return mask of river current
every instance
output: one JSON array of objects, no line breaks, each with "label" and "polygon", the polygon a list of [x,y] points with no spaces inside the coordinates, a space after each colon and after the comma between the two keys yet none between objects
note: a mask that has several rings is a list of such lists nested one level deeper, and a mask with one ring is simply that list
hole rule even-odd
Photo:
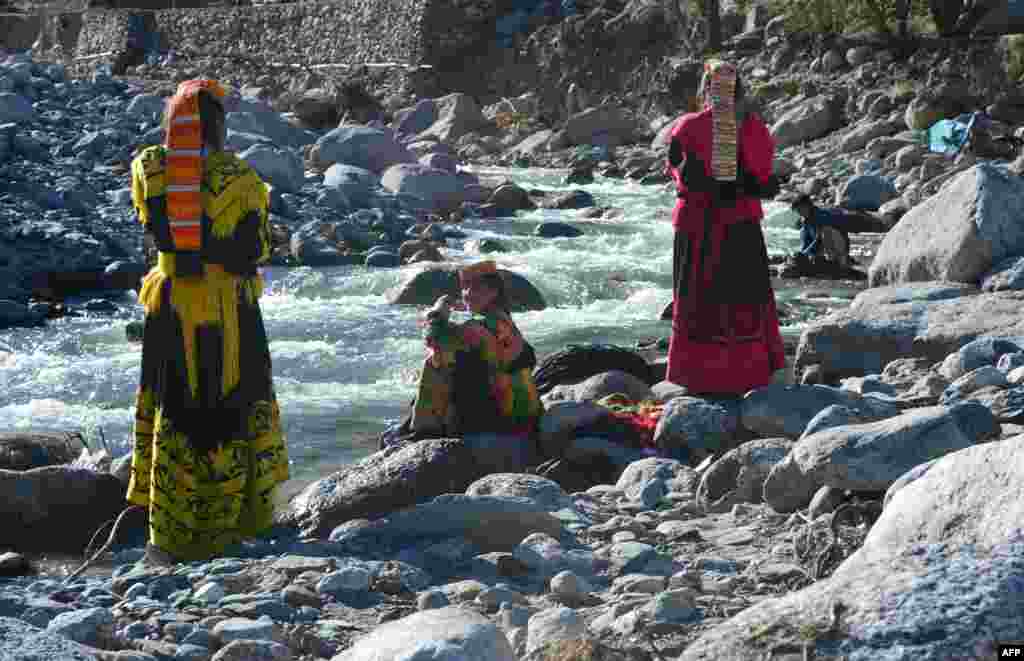
[{"label": "river current", "polygon": [[[388,305],[385,294],[423,266],[415,265],[394,269],[369,269],[362,267],[264,269],[268,287],[261,302],[270,342],[275,384],[288,440],[294,478],[301,480],[323,472],[325,467],[348,463],[375,450],[374,435],[405,415],[424,354],[416,307]],[[502,267],[523,274],[543,292],[549,307],[543,311],[516,314],[516,322],[541,356],[573,343],[615,343],[626,345],[671,334],[669,323],[658,318],[670,298],[672,234],[670,215],[675,195],[666,187],[598,177],[593,184],[578,187],[592,192],[598,204],[623,208],[625,217],[612,221],[577,220],[579,211],[523,211],[515,218],[467,221],[460,226],[468,239],[448,241],[450,260],[461,263],[483,258],[473,252],[473,239],[498,238],[509,252],[490,254]],[[45,328],[0,330],[0,430],[37,429],[80,431],[97,444],[101,434],[114,456],[130,452],[133,403],[142,346],[126,341],[125,326],[143,315],[131,291],[123,293],[117,313],[51,321]],[[776,281],[777,299],[791,312],[783,327],[784,334],[798,334],[802,323],[835,307],[846,306],[853,292],[830,284],[808,286]],[[800,244],[792,213],[782,204],[768,203],[764,227],[770,254],[792,253]],[[562,170],[479,168],[476,173],[487,177],[506,176],[525,188],[564,190]],[[545,239],[531,234],[542,220],[572,221],[586,233],[578,238]]]}]

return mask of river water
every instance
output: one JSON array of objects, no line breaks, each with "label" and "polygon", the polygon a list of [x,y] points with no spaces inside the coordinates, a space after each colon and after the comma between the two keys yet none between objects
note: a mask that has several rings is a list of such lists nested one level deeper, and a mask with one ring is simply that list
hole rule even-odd
[{"label": "river water", "polygon": [[[296,480],[302,480],[365,455],[375,449],[374,434],[403,416],[414,393],[417,370],[424,357],[417,308],[386,304],[385,294],[423,266],[409,266],[398,269],[368,269],[361,267],[266,269],[268,288],[262,300],[279,399]],[[518,324],[541,356],[572,343],[596,342],[625,344],[670,335],[669,322],[657,320],[670,297],[672,232],[670,214],[675,195],[665,187],[599,178],[585,187],[600,204],[623,208],[624,218],[613,221],[576,221],[578,212],[538,210],[507,219],[471,221],[461,224],[469,239],[448,242],[450,257],[458,263],[482,258],[472,250],[472,239],[497,238],[509,251],[492,255],[500,266],[524,275],[541,290],[550,306],[546,310],[515,315]],[[140,346],[126,341],[125,325],[143,317],[131,291],[118,298],[119,313],[53,321],[45,328],[0,331],[0,430],[32,429],[79,430],[92,440],[102,435],[114,455],[130,452],[132,405],[138,377]],[[824,283],[798,285],[776,281],[778,301],[792,312],[783,327],[784,334],[798,334],[802,323],[833,308],[847,305],[856,289]],[[769,203],[764,227],[770,254],[792,253],[800,244],[792,213],[780,204]],[[561,170],[480,168],[481,177],[505,176],[526,188],[563,190]],[[543,239],[531,235],[540,220],[570,220],[586,232],[575,239]]]}]

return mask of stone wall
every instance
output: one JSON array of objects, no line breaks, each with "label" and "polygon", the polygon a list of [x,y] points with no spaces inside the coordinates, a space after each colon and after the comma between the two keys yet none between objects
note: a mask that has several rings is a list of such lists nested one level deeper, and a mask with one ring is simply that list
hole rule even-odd
[{"label": "stone wall", "polygon": [[[427,0],[341,0],[330,4],[294,3],[246,7],[159,10],[152,13],[164,43],[174,50],[187,54],[222,55],[274,62],[310,65],[335,63],[354,64],[381,62],[420,63],[423,53],[421,28]],[[128,17],[139,10],[92,10],[85,14],[76,54],[80,57],[126,49]]]}]

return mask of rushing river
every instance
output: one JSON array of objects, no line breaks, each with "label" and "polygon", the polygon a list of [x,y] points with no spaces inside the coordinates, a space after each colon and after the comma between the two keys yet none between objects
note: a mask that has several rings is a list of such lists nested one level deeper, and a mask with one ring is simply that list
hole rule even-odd
[{"label": "rushing river", "polygon": [[[362,267],[266,269],[268,287],[262,301],[273,362],[275,382],[293,463],[293,476],[301,480],[323,471],[326,466],[347,463],[375,449],[373,435],[403,415],[414,393],[417,370],[424,357],[417,308],[387,305],[385,294],[422,266],[397,269],[367,269]],[[669,323],[657,319],[670,298],[672,229],[669,219],[674,195],[664,187],[600,178],[587,187],[599,204],[621,207],[626,216],[616,221],[576,221],[577,212],[540,210],[501,220],[468,221],[461,226],[470,238],[447,243],[452,260],[459,262],[480,259],[465,246],[471,239],[497,238],[509,251],[492,255],[501,266],[523,274],[543,292],[549,309],[515,315],[518,324],[541,356],[571,343],[595,342],[629,344],[670,334]],[[0,330],[0,430],[25,429],[80,430],[97,439],[100,431],[115,456],[129,452],[133,401],[141,347],[126,340],[125,325],[142,314],[131,292],[124,293],[118,314],[52,321],[46,328]],[[776,281],[778,299],[793,310],[783,333],[798,333],[800,323],[833,307],[846,305],[853,292],[848,287],[792,285]],[[791,211],[775,203],[768,205],[765,227],[770,254],[790,253],[800,245]],[[507,176],[526,188],[563,190],[561,170],[479,169],[481,176]],[[571,220],[584,230],[585,236],[572,239],[543,239],[531,235],[540,220]]]}]

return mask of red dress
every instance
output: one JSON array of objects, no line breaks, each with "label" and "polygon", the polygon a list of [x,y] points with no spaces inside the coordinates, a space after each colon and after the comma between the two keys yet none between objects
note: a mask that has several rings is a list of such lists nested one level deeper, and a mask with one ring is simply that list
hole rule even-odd
[{"label": "red dress", "polygon": [[784,367],[784,349],[780,333],[761,223],[764,214],[758,196],[771,197],[773,159],[774,141],[760,116],[748,114],[738,128],[738,182],[723,185],[711,179],[712,125],[711,109],[681,117],[671,134],[669,162],[679,195],[673,218],[675,233],[673,331],[670,344],[667,380],[687,387],[691,393],[743,393],[771,382],[773,372]]}]

